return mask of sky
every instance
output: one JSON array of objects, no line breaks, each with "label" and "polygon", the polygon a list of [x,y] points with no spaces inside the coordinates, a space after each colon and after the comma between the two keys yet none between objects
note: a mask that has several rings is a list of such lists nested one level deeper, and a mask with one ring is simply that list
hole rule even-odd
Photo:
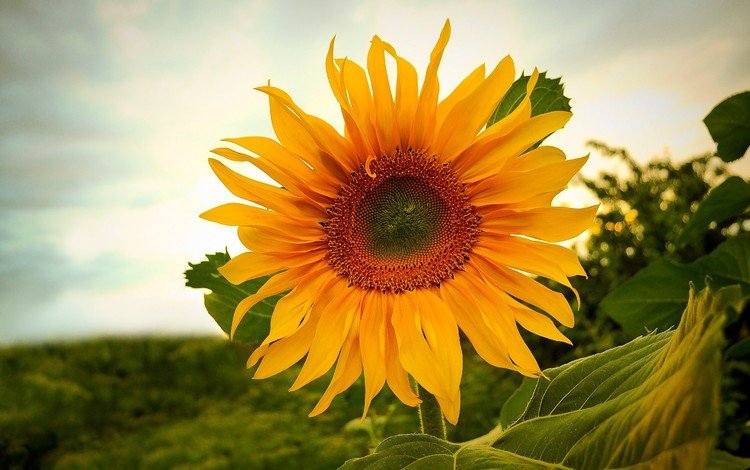
[{"label": "sky", "polygon": [[[199,261],[205,253],[229,248],[230,254],[241,251],[234,230],[198,219],[199,212],[233,199],[212,174],[206,160],[222,138],[249,135],[272,136],[266,98],[252,88],[268,81],[288,91],[304,109],[341,127],[341,119],[325,77],[324,60],[329,41],[336,35],[336,54],[363,63],[371,36],[378,33],[423,72],[444,19],[451,18],[452,37],[440,69],[441,90],[449,90],[481,62],[491,67],[509,53],[519,72],[537,67],[563,79],[575,114],[568,126],[548,140],[574,158],[589,152],[585,144],[590,138],[629,148],[639,162],[666,155],[678,161],[715,148],[701,121],[711,108],[725,97],[750,88],[750,1],[658,2],[411,1],[369,0],[360,2],[222,1],[18,1],[0,2],[0,298],[0,343],[47,341],[105,335],[152,334],[216,334],[220,331],[202,307],[202,292],[185,288],[182,274],[188,261]],[[612,164],[595,153],[583,171],[591,177]],[[562,196],[562,202],[577,206],[591,201],[590,195],[574,190]],[[744,160],[731,168],[747,178],[750,168]],[[262,177],[246,167],[246,174]]]}]

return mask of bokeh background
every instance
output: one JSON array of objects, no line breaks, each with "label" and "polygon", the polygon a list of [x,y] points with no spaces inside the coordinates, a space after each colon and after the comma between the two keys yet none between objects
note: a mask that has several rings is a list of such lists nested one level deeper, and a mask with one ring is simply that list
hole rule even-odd
[{"label": "bokeh background", "polygon": [[[676,162],[714,148],[701,120],[722,98],[750,86],[750,2],[565,2],[423,1],[305,2],[275,1],[88,1],[60,2],[27,0],[0,2],[0,318],[0,343],[34,342],[105,335],[158,334],[219,334],[220,330],[203,310],[201,293],[183,288],[185,263],[228,246],[231,254],[240,251],[233,230],[199,220],[196,214],[230,198],[208,169],[207,156],[223,136],[272,135],[265,96],[251,89],[268,81],[289,91],[305,110],[340,125],[341,121],[325,78],[323,62],[330,38],[336,34],[337,54],[363,62],[371,35],[379,34],[423,70],[443,21],[450,17],[454,33],[441,65],[442,90],[448,90],[479,63],[494,64],[507,53],[513,56],[518,72],[536,67],[563,78],[575,113],[569,125],[549,141],[575,157],[589,152],[584,143],[592,138],[629,148],[638,161],[668,155]],[[560,196],[561,203],[580,205],[593,199],[591,193],[575,188]],[[590,177],[614,164],[595,153],[583,173]],[[736,174],[750,175],[747,159],[731,167]]]}]

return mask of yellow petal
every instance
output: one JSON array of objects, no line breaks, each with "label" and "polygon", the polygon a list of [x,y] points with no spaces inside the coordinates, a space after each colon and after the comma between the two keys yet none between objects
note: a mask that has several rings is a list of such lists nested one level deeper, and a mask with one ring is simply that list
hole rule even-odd
[{"label": "yellow petal", "polygon": [[399,294],[395,298],[392,321],[398,344],[400,361],[404,368],[416,379],[418,383],[435,396],[448,420],[453,423],[457,420],[458,414],[457,404],[460,399],[459,385],[460,381],[462,356],[456,323],[444,303],[431,292],[422,289]]},{"label": "yellow petal", "polygon": [[408,302],[406,298],[411,295],[413,291],[395,295],[393,309],[392,322],[397,342],[400,362],[409,374],[415,377],[418,383],[434,394],[440,393],[444,397],[450,396],[447,390],[443,390],[438,370],[435,366],[433,355],[424,337],[418,313],[414,308],[413,304]]},{"label": "yellow petal", "polygon": [[336,61],[341,69],[341,74],[351,105],[351,115],[369,153],[380,155],[381,151],[378,141],[377,134],[371,118],[372,113],[373,99],[365,70],[357,64],[349,60],[341,59]]},{"label": "yellow petal", "polygon": [[506,116],[487,128],[480,134],[479,139],[483,140],[500,136],[507,135],[520,124],[524,122],[530,118],[532,111],[530,98],[533,90],[538,80],[539,74],[537,69],[535,68],[527,83],[526,89],[526,93],[520,104]]},{"label": "yellow petal", "polygon": [[440,131],[449,112],[454,108],[456,104],[470,95],[485,79],[485,66],[483,63],[473,71],[444,99],[438,104],[436,117],[437,121],[437,129]]},{"label": "yellow petal", "polygon": [[[319,317],[310,312],[296,331],[290,335],[269,345],[265,345],[257,349],[263,351],[263,358],[252,379],[262,379],[267,378],[287,369],[301,360],[308,351],[313,340],[318,323]],[[253,366],[261,356],[259,354],[248,360],[248,368]]]},{"label": "yellow petal", "polygon": [[418,97],[418,85],[417,72],[413,65],[402,57],[398,56],[394,48],[389,43],[384,43],[385,50],[397,61],[397,77],[395,102],[396,118],[399,134],[399,142],[402,149],[408,148],[416,110]]},{"label": "yellow petal", "polygon": [[309,277],[313,274],[316,278],[329,269],[327,265],[323,263],[317,263],[293,268],[275,275],[263,284],[258,291],[242,300],[237,306],[233,315],[232,323],[230,333],[230,337],[234,336],[235,331],[248,311],[255,305],[268,297],[273,296],[292,289],[301,283],[305,283],[305,278]]},{"label": "yellow petal", "polygon": [[345,126],[345,136],[350,139],[356,149],[358,160],[360,161],[372,152],[370,147],[358,126],[353,114],[352,106],[347,93],[343,75],[337,66],[333,56],[335,38],[332,38],[326,58],[326,72],[329,83],[334,95],[340,106]]},{"label": "yellow petal", "polygon": [[397,139],[394,104],[385,62],[385,51],[384,44],[378,36],[374,36],[370,48],[367,59],[367,65],[372,87],[375,113],[373,120],[376,124],[376,132],[381,152],[391,154],[399,143]]},{"label": "yellow petal", "polygon": [[264,229],[275,229],[293,233],[300,237],[315,240],[319,239],[325,234],[322,228],[317,222],[317,217],[311,221],[287,216],[265,209],[237,203],[227,203],[209,210],[199,215],[203,219],[231,226],[241,226],[260,227]]},{"label": "yellow petal", "polygon": [[336,61],[341,70],[345,86],[345,90],[348,95],[355,118],[362,119],[366,118],[369,122],[370,111],[373,103],[373,98],[371,93],[366,71],[356,63],[347,59],[337,59]]},{"label": "yellow petal", "polygon": [[273,255],[261,253],[247,252],[230,259],[227,263],[218,268],[219,273],[231,283],[236,285],[251,279],[270,274],[283,270],[285,266],[281,265],[277,257]]},{"label": "yellow petal", "polygon": [[326,373],[334,363],[342,347],[353,321],[354,317],[359,311],[363,291],[357,288],[347,288],[347,281],[342,278],[336,278],[330,284],[323,288],[320,301],[313,305],[313,309],[321,313],[321,322],[318,326],[306,360],[290,391],[296,390]]},{"label": "yellow petal", "polygon": [[518,237],[502,236],[497,237],[489,234],[483,236],[480,242],[475,247],[473,251],[498,265],[507,266],[529,273],[542,276],[570,287],[568,276],[586,275],[574,251],[561,246],[532,241]]},{"label": "yellow petal", "polygon": [[485,275],[484,278],[503,291],[548,313],[563,325],[570,327],[574,325],[574,318],[572,310],[567,300],[561,293],[553,291],[527,276],[511,269],[491,263],[479,255],[473,255],[472,260]]},{"label": "yellow petal", "polygon": [[478,205],[509,204],[523,201],[539,194],[554,191],[560,191],[566,187],[571,178],[577,174],[580,169],[586,162],[588,157],[578,158],[557,163],[552,163],[535,170],[523,171],[503,171],[480,182],[470,190],[473,204]]},{"label": "yellow petal", "polygon": [[392,319],[393,305],[395,301],[395,296],[391,294],[384,294],[384,304],[387,313],[386,336],[386,380],[389,387],[399,400],[406,405],[414,407],[418,405],[421,401],[412,388],[406,371],[400,362],[397,338],[392,323]]},{"label": "yellow petal", "polygon": [[456,161],[455,168],[461,175],[462,180],[468,182],[476,181],[497,173],[498,168],[502,168],[509,159],[516,157],[533,145],[557,130],[561,129],[568,121],[573,114],[562,111],[556,111],[533,117],[521,124],[509,134],[489,141],[483,149],[483,153],[478,153],[470,158],[464,156]]},{"label": "yellow petal", "polygon": [[416,291],[416,298],[420,305],[421,318],[423,322],[423,330],[432,350],[440,356],[440,364],[445,367],[449,390],[452,390],[454,394],[452,398],[456,398],[462,374],[463,360],[458,333],[458,329],[455,318],[446,304],[433,290],[420,289]]},{"label": "yellow petal", "polygon": [[[514,211],[521,211],[543,207],[549,207],[559,192],[560,191],[552,191],[539,194],[524,200],[502,206]],[[477,211],[481,216],[483,207]]]},{"label": "yellow petal", "polygon": [[446,117],[438,135],[436,144],[432,148],[440,157],[441,161],[450,161],[460,152],[470,145],[491,116],[498,104],[513,82],[515,71],[512,59],[508,56],[504,58],[490,74],[485,81],[481,84],[468,96],[455,105]]},{"label": "yellow petal", "polygon": [[311,318],[315,319],[319,317],[318,312],[311,312],[310,305],[318,300],[319,293],[336,274],[330,269],[323,269],[319,271],[314,271],[304,277],[291,292],[277,302],[272,315],[269,334],[255,351],[251,355],[248,361],[248,367],[252,367],[258,360],[266,354],[271,343],[294,334]]},{"label": "yellow petal", "polygon": [[482,318],[486,326],[507,345],[507,350],[511,359],[518,367],[518,371],[529,376],[541,376],[541,371],[535,358],[521,337],[514,320],[514,315],[510,308],[507,295],[492,284],[486,283],[477,276],[467,273],[466,278],[473,286],[477,302],[482,312]]},{"label": "yellow petal", "polygon": [[436,115],[437,103],[439,92],[439,84],[437,73],[444,51],[450,37],[450,22],[447,20],[440,34],[440,36],[431,54],[430,61],[427,68],[422,88],[419,97],[415,114],[414,125],[411,134],[410,146],[418,150],[424,149],[430,145],[434,135],[436,124]]},{"label": "yellow petal", "polygon": [[256,87],[256,89],[267,94],[276,99],[298,117],[299,121],[322,152],[323,165],[328,165],[328,156],[332,156],[339,168],[344,168],[349,171],[354,169],[352,157],[353,152],[353,148],[350,142],[345,139],[329,124],[318,117],[307,114],[298,106],[294,102],[288,94],[279,88],[268,86]]},{"label": "yellow petal", "polygon": [[359,332],[357,316],[355,318],[339,357],[335,371],[331,381],[328,387],[314,408],[308,416],[313,417],[318,415],[325,411],[330,405],[334,397],[349,388],[359,377],[362,372],[362,362],[358,338]]},{"label": "yellow petal", "polygon": [[521,172],[535,170],[553,163],[559,163],[565,161],[566,157],[564,152],[558,148],[550,146],[541,146],[533,150],[529,151],[509,160],[503,168],[503,171],[516,171]]},{"label": "yellow petal", "polygon": [[477,305],[472,292],[473,287],[467,283],[464,272],[458,272],[452,280],[442,283],[440,288],[441,296],[448,305],[452,312],[460,329],[464,332],[478,354],[488,363],[494,366],[514,370],[518,369],[509,357],[507,345],[488,328],[487,328],[478,312],[482,309]]},{"label": "yellow petal", "polygon": [[278,139],[284,147],[300,157],[317,171],[322,172],[326,171],[334,178],[343,181],[346,177],[347,173],[343,162],[339,162],[336,158],[325,152],[311,134],[310,127],[304,121],[285,105],[283,100],[274,94],[268,94],[272,125]]},{"label": "yellow petal", "polygon": [[301,180],[313,186],[315,190],[330,197],[336,197],[338,181],[326,172],[318,172],[311,168],[301,160],[298,156],[286,149],[276,141],[265,137],[247,136],[248,137],[228,138],[223,140],[237,145],[267,160],[277,167],[286,170],[290,175],[295,175]]},{"label": "yellow petal", "polygon": [[341,78],[341,75],[334,61],[334,55],[335,35],[329,43],[329,47],[326,58],[326,73],[332,92],[342,108],[349,110],[351,105]]},{"label": "yellow petal", "polygon": [[255,203],[267,208],[286,215],[323,220],[325,214],[321,209],[291,194],[287,190],[253,180],[231,170],[217,160],[209,158],[209,164],[217,176],[231,193],[239,197]]},{"label": "yellow petal", "polygon": [[249,227],[239,227],[238,232],[239,239],[243,245],[251,251],[256,252],[269,253],[304,254],[324,248],[328,245],[325,240],[296,240],[290,241],[286,237],[278,238],[273,236],[273,231]]},{"label": "yellow petal", "polygon": [[573,238],[589,228],[598,209],[598,204],[587,208],[543,207],[520,212],[511,211],[503,216],[493,217],[486,217],[482,224],[485,227],[499,233],[524,235],[551,242],[559,242]]},{"label": "yellow petal", "polygon": [[548,317],[542,314],[527,308],[511,307],[515,316],[515,320],[524,328],[530,332],[543,337],[553,340],[566,343],[572,345],[572,342],[559,331]]},{"label": "yellow petal", "polygon": [[261,158],[254,158],[228,148],[216,148],[210,151],[215,154],[234,161],[244,161],[252,164],[286,189],[292,194],[322,209],[330,203],[330,199],[323,197],[315,192],[310,190],[310,186],[306,185],[295,175],[291,175],[286,171],[270,162]]},{"label": "yellow petal", "polygon": [[291,335],[299,329],[303,320],[308,314],[312,306],[312,302],[310,298],[300,294],[298,290],[293,292],[282,298],[277,302],[272,315],[269,334],[263,343],[269,344],[275,341],[285,338]]},{"label": "yellow petal", "polygon": [[[266,243],[270,240],[285,244],[290,249],[297,251],[304,245],[308,248],[314,248],[315,243],[321,243],[326,241],[325,235],[317,234],[319,235],[309,236],[291,231],[284,231],[276,227],[244,226],[239,226],[237,230],[240,241],[251,251],[260,251],[277,252],[280,250],[256,250],[249,247],[251,246]],[[261,241],[264,237],[267,240]]]},{"label": "yellow petal", "polygon": [[386,313],[381,292],[370,292],[364,299],[362,307],[362,315],[360,327],[363,333],[360,337],[360,344],[365,383],[365,393],[364,408],[362,418],[366,417],[371,401],[382,388],[385,382],[387,365],[386,357],[387,335]]}]

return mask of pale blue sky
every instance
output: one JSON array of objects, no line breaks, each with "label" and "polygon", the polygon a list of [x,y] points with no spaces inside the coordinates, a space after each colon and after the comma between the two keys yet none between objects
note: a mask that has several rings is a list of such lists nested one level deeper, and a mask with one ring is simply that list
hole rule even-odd
[{"label": "pale blue sky", "polygon": [[[519,70],[538,67],[564,77],[575,115],[569,126],[550,140],[574,157],[587,152],[583,143],[591,137],[629,148],[642,160],[667,152],[678,160],[713,148],[700,121],[715,103],[731,93],[750,88],[750,33],[746,26],[750,2],[628,2],[372,1],[358,2],[184,1],[62,2],[18,1],[0,3],[0,324],[0,342],[39,340],[106,334],[218,332],[202,307],[201,293],[183,288],[182,272],[188,260],[199,260],[206,251],[239,250],[232,230],[199,220],[196,214],[230,198],[213,177],[206,163],[208,152],[224,136],[271,135],[265,98],[251,89],[269,79],[291,93],[308,111],[340,124],[324,75],[323,61],[330,37],[337,35],[337,53],[362,61],[372,34],[380,34],[422,70],[445,17],[452,19],[453,33],[440,75],[445,91],[482,61],[491,64],[511,53]],[[585,171],[593,175],[606,163],[594,156]],[[584,196],[571,192],[567,199],[574,204]],[[736,169],[747,176],[747,166]]]}]

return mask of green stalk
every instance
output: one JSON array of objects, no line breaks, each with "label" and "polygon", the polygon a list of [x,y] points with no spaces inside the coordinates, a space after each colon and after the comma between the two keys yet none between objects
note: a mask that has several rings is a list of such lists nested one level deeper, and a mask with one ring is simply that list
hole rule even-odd
[{"label": "green stalk", "polygon": [[423,388],[420,388],[417,382],[412,379],[412,383],[422,402],[418,406],[418,411],[420,423],[420,429],[421,433],[431,435],[439,438],[445,440],[447,439],[447,433],[445,423],[441,409],[435,397]]}]

